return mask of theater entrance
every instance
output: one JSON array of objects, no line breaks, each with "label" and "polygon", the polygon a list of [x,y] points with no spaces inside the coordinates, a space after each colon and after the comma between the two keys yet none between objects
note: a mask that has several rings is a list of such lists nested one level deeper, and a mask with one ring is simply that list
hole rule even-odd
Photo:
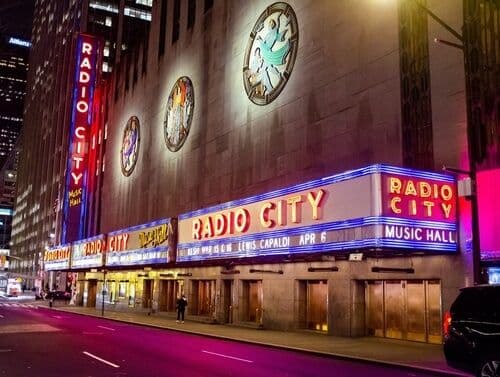
[{"label": "theater entrance", "polygon": [[142,298],[143,304],[143,308],[147,308],[151,309],[152,307],[153,292],[154,286],[154,280],[150,279],[145,279],[143,283],[143,293]]},{"label": "theater entrance", "polygon": [[441,335],[441,289],[439,280],[378,280],[365,282],[366,322],[367,334],[375,336],[440,344],[442,342]]},{"label": "theater entrance", "polygon": [[242,320],[249,322],[254,322],[262,326],[263,316],[263,295],[262,280],[246,280],[242,281],[243,287],[242,304]]},{"label": "theater entrance", "polygon": [[327,280],[302,280],[298,282],[299,284],[299,291],[298,295],[299,305],[299,327],[318,331],[327,332],[328,330],[328,321],[327,317],[328,313],[328,285]]},{"label": "theater entrance", "polygon": [[96,307],[97,287],[97,280],[88,280],[87,285],[88,283],[88,286],[86,298],[86,306],[89,307]]},{"label": "theater entrance", "polygon": [[192,296],[191,303],[189,303],[188,308],[190,307],[190,314],[202,316],[210,316],[214,315],[215,309],[215,294],[216,280],[192,280]]},{"label": "theater entrance", "polygon": [[177,298],[182,294],[183,281],[179,280],[160,280],[160,289],[159,304],[158,311],[173,312],[176,310],[176,304]]},{"label": "theater entrance", "polygon": [[223,313],[224,317],[223,319],[224,323],[233,323],[233,297],[232,299],[234,280],[223,280],[223,284],[222,288],[223,290],[222,295],[222,299]]}]

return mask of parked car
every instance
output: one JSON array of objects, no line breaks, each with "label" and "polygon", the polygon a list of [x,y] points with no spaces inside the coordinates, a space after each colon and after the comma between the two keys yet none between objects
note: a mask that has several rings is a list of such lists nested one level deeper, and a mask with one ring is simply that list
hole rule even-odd
[{"label": "parked car", "polygon": [[44,298],[47,300],[53,299],[54,300],[68,300],[71,298],[71,294],[70,292],[62,291],[49,291],[45,296]]},{"label": "parked car", "polygon": [[500,285],[481,285],[461,289],[458,296],[451,306],[450,311],[445,313],[443,325],[444,337],[444,354],[449,365],[464,371],[472,372],[481,377],[500,377]]}]

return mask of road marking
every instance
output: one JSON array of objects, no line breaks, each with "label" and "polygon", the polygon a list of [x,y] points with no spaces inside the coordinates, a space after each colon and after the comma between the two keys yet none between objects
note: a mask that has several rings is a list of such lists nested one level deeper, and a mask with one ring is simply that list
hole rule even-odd
[{"label": "road marking", "polygon": [[0,349],[0,353],[12,352],[12,350],[10,349]]},{"label": "road marking", "polygon": [[204,353],[205,353],[222,357],[236,360],[249,363],[253,363],[254,361],[249,360],[235,357],[222,354],[211,352],[203,350],[201,351]]},{"label": "road marking", "polygon": [[85,351],[83,351],[83,355],[84,354],[97,360],[102,362],[115,368],[119,368],[119,365],[117,365],[101,358],[90,353]]},{"label": "road marking", "polygon": [[115,331],[115,329],[103,326],[97,326],[97,327],[108,330],[113,331]]},{"label": "road marking", "polygon": [[53,318],[60,319],[64,317],[61,316],[52,316]]},{"label": "road marking", "polygon": [[103,333],[101,332],[82,332],[83,335],[103,335]]},{"label": "road marking", "polygon": [[4,316],[0,314],[0,318],[4,318]]}]

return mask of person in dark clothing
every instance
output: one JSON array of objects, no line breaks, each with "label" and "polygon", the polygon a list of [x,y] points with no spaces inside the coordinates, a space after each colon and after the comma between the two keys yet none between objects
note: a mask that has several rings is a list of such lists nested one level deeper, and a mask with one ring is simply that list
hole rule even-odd
[{"label": "person in dark clothing", "polygon": [[178,298],[176,307],[177,309],[177,320],[176,322],[182,321],[182,323],[184,323],[184,319],[185,309],[188,304],[188,302],[183,293],[180,298]]}]

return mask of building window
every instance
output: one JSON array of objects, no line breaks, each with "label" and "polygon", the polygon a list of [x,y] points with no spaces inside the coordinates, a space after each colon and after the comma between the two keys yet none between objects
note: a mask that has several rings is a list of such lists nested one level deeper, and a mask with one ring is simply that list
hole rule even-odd
[{"label": "building window", "polygon": [[204,7],[204,11],[205,13],[213,7],[213,0],[205,0]]},{"label": "building window", "polygon": [[188,18],[187,25],[188,29],[192,28],[193,27],[195,23],[196,7],[196,0],[188,0]]},{"label": "building window", "polygon": [[179,39],[180,29],[180,0],[174,0],[173,20],[172,39],[172,43],[174,43]]},{"label": "building window", "polygon": [[401,106],[402,122],[402,149],[404,166],[422,169],[434,169],[432,116],[431,105],[430,74],[427,22],[427,14],[418,6],[417,1],[424,5],[426,0],[401,0],[399,4],[399,29],[400,63]]},{"label": "building window", "polygon": [[105,26],[111,27],[112,25],[112,18],[110,17],[106,17],[105,22]]},{"label": "building window", "polygon": [[160,15],[160,25],[159,40],[158,57],[164,56],[165,48],[166,26],[167,12],[167,0],[161,0]]}]

